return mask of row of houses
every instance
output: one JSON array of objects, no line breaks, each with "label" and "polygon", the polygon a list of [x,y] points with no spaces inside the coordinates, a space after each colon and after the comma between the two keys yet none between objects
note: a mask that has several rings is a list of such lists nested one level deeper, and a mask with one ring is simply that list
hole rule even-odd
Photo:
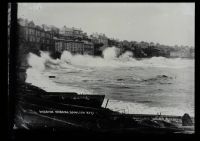
[{"label": "row of houses", "polygon": [[73,40],[69,40],[54,38],[55,42],[55,52],[57,52],[61,53],[65,50],[69,51],[73,54],[83,54],[94,55],[94,46],[91,42],[85,41]]},{"label": "row of houses", "polygon": [[60,54],[66,50],[74,54],[82,54],[97,55],[101,55],[104,49],[109,46],[115,46],[119,48],[121,53],[127,51],[132,51],[135,55],[135,57],[150,57],[154,56],[175,57],[190,57],[194,58],[194,51],[186,49],[181,49],[177,51],[172,49],[172,48],[157,44],[144,42],[134,42],[136,41],[130,42],[125,40],[123,41],[108,38],[105,34],[94,33],[89,36],[79,28],[69,28],[65,26],[60,29],[54,26],[49,26],[42,24],[41,26],[35,25],[33,21],[27,21],[29,20],[19,18],[18,21],[20,26],[19,31],[20,47],[23,52],[28,52],[30,51],[36,53],[40,50],[47,51]]},{"label": "row of houses", "polygon": [[109,38],[105,36],[107,35],[100,33],[100,34],[96,32],[97,33],[93,33],[90,37],[92,41],[93,42],[97,44],[98,44],[102,43],[103,45],[103,47],[108,47],[108,42]]},{"label": "row of houses", "polygon": [[87,41],[88,37],[88,36],[86,32],[84,32],[79,28],[74,28],[76,27],[69,28],[65,26],[62,26],[64,27],[59,30],[59,34],[63,36],[64,38],[69,39],[80,39],[81,40],[86,39]]},{"label": "row of houses", "polygon": [[68,28],[61,29],[57,28],[54,26],[49,26],[43,25],[41,26],[35,25],[33,21],[31,21],[25,20],[20,18],[19,20],[18,18],[19,28],[19,42],[21,46],[27,46],[22,48],[23,49],[28,50],[35,53],[40,50],[47,51],[54,53],[58,52],[61,53],[65,50],[69,51],[74,54],[88,54],[93,55],[94,53],[94,44],[90,41],[92,40],[88,38],[86,33],[83,33],[81,29],[72,28],[70,31]]}]

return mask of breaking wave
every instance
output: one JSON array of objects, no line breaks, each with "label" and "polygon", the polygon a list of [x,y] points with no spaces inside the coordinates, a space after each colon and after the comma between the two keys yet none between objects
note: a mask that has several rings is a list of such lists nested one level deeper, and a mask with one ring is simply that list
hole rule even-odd
[{"label": "breaking wave", "polygon": [[61,57],[60,61],[69,64],[77,66],[88,67],[155,67],[174,68],[179,68],[190,67],[194,66],[194,60],[184,59],[179,58],[175,58],[171,59],[163,57],[155,57],[138,60],[132,57],[133,56],[132,52],[130,52],[128,51],[123,54],[119,56],[119,49],[115,47],[108,47],[110,48],[106,48],[103,52],[103,58],[101,57],[95,57],[87,55],[72,55],[70,52],[66,51],[65,50],[61,56]]},{"label": "breaking wave", "polygon": [[31,53],[30,53],[28,61],[29,61],[29,65],[30,65],[34,68],[41,70],[45,70],[43,69],[48,68],[59,69],[57,68],[64,69],[71,69],[82,70],[82,68],[91,67],[143,67],[157,67],[172,68],[176,68],[193,67],[194,65],[194,60],[185,59],[177,58],[171,59],[163,57],[155,57],[138,60],[132,57],[133,56],[132,52],[128,51],[118,57],[119,53],[119,49],[115,47],[108,47],[110,48],[106,48],[103,52],[103,58],[101,57],[96,57],[88,55],[82,55],[76,54],[78,55],[72,55],[70,52],[66,51],[63,52],[60,59],[55,60],[50,57],[48,52],[42,52],[41,50],[41,57],[38,56]]},{"label": "breaking wave", "polygon": [[[49,72],[44,71],[49,68],[53,68],[54,69],[62,67],[63,63],[59,60],[55,60],[49,57],[49,54],[46,52],[41,52],[41,57],[38,56],[34,54],[30,53],[28,57],[28,62],[31,67],[27,69],[26,73],[27,75],[26,82],[30,83],[43,89],[50,92],[68,92],[66,91],[81,93],[85,93],[89,94],[93,93],[84,89],[67,86],[65,85],[64,87],[58,85],[48,78],[49,75],[53,75]],[[64,66],[66,67],[66,63]]]},{"label": "breaking wave", "polygon": [[164,75],[156,75],[158,76],[147,79],[142,80],[142,82],[149,83],[153,83],[154,84],[156,83],[159,84],[157,83],[162,84],[170,84],[172,83],[168,81],[171,81],[169,80],[176,79],[170,76]]},{"label": "breaking wave", "polygon": [[[60,59],[52,59],[49,54],[48,52],[43,52],[42,50],[40,56],[38,56],[32,53],[29,54],[28,59],[28,64],[32,67],[28,69],[27,70],[27,78],[26,82],[28,82],[45,89],[48,91],[71,91],[71,90],[82,94],[83,90],[81,90],[66,86],[64,88],[59,86],[58,86],[54,83],[46,76],[44,76],[44,71],[46,75],[52,75],[47,73],[46,74],[46,70],[53,69],[60,70],[64,69],[67,72],[71,73],[89,70],[91,68],[114,67],[120,68],[121,67],[163,67],[176,68],[193,67],[194,65],[194,60],[184,59],[178,58],[174,59],[170,59],[162,57],[154,57],[147,59],[138,60],[132,57],[133,56],[132,52],[128,52],[128,51],[123,54],[119,56],[119,49],[115,47],[107,47],[103,52],[103,57],[96,57],[88,55],[72,55],[70,52],[66,51],[63,52]],[[92,92],[87,91],[87,93],[91,93]],[[147,80],[145,81],[149,81],[151,80]]]}]

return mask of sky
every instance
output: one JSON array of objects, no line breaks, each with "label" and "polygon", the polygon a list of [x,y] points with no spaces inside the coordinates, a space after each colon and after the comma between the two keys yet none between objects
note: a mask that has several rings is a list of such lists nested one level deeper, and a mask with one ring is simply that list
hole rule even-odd
[{"label": "sky", "polygon": [[195,3],[18,3],[18,17],[25,18],[29,20],[33,20],[35,24],[40,25],[45,24],[49,25],[53,25],[60,28],[65,25],[68,27],[75,27],[80,28],[89,35],[95,32],[100,33],[104,33],[107,37],[121,40],[136,41],[142,41],[158,43],[166,45],[183,45],[194,46],[194,39],[195,25],[194,21],[195,15]]}]

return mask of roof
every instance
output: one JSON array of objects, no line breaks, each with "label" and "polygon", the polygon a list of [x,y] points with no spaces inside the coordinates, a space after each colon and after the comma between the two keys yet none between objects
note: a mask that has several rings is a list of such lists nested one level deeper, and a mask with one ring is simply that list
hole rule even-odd
[{"label": "roof", "polygon": [[67,41],[65,39],[55,38],[54,39],[54,40],[61,41]]}]

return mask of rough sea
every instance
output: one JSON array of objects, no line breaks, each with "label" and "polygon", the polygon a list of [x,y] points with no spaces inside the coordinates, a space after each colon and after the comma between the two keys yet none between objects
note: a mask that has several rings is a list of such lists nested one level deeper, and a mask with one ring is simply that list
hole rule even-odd
[{"label": "rough sea", "polygon": [[[189,115],[194,116],[194,59],[190,59],[172,58],[172,59],[161,57],[155,57],[137,60],[137,59],[133,58],[131,53],[127,52],[118,57],[118,49],[114,47],[110,47],[103,51],[103,57],[95,57],[87,55],[73,55],[65,50],[60,59],[55,60],[50,58],[47,52],[42,52],[40,57],[34,54],[29,54],[28,62],[31,67],[27,71],[27,77],[26,81],[42,88],[48,91],[63,91],[61,92],[70,91],[76,92],[79,94],[105,94],[105,99],[102,106],[104,106],[108,98],[109,100],[107,107],[113,110],[121,112],[137,114],[152,114],[173,115],[178,115],[182,116],[184,113],[188,113]],[[54,78],[49,78],[50,74],[56,77]]]}]

